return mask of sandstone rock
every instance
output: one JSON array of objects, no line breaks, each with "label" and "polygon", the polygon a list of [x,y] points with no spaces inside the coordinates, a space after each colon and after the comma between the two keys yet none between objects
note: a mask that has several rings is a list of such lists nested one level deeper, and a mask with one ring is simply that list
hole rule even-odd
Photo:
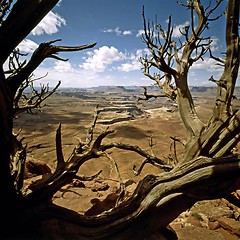
[{"label": "sandstone rock", "polygon": [[25,173],[26,177],[32,177],[37,175],[41,175],[51,173],[51,169],[49,167],[45,162],[31,158],[26,161],[25,169]]},{"label": "sandstone rock", "polygon": [[201,217],[201,218],[200,222],[202,227],[209,228],[209,221],[208,217],[204,214],[203,213],[199,213]]},{"label": "sandstone rock", "polygon": [[220,233],[210,230],[206,228],[199,227],[193,226],[186,226],[183,228],[174,228],[175,232],[177,233],[178,239],[179,240],[226,240]]},{"label": "sandstone rock", "polygon": [[196,204],[195,205],[192,209],[192,211],[195,211],[196,208],[198,213],[202,213],[208,217],[209,221],[213,222],[218,220],[219,218],[223,217],[227,217],[231,218],[233,216],[233,212],[227,205],[227,204],[220,200],[215,200],[211,201],[203,201]]},{"label": "sandstone rock", "polygon": [[236,192],[235,192],[238,198],[240,199],[240,190],[236,190]]},{"label": "sandstone rock", "polygon": [[229,231],[240,236],[240,222],[235,220],[236,219],[224,217],[221,217],[218,221],[220,225],[220,226]]},{"label": "sandstone rock", "polygon": [[208,226],[210,230],[215,230],[219,228],[220,226],[218,221],[210,222],[209,220]]},{"label": "sandstone rock", "polygon": [[109,184],[105,182],[101,183],[96,182],[95,184],[94,184],[90,187],[93,192],[104,191],[108,190],[110,186],[109,185]]},{"label": "sandstone rock", "polygon": [[239,240],[239,237],[236,235],[231,233],[227,230],[223,228],[219,227],[221,228],[219,228],[216,230],[215,231],[219,233],[223,236],[225,240]]}]

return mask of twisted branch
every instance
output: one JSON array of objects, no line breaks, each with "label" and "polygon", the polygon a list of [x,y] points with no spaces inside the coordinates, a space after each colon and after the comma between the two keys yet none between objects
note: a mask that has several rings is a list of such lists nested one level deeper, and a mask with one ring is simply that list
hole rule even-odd
[{"label": "twisted branch", "polygon": [[51,45],[57,41],[61,41],[59,40],[54,40],[56,41],[52,41],[45,43],[40,44],[38,47],[34,52],[31,58],[27,64],[22,68],[18,71],[18,73],[13,76],[9,76],[7,79],[8,82],[12,92],[15,93],[25,79],[27,79],[32,73],[41,63],[44,59],[49,58],[54,58],[56,59],[65,61],[66,60],[60,58],[55,55],[60,52],[64,52],[69,51],[67,52],[75,51],[79,51],[90,48],[95,47],[96,43],[79,46],[72,47],[68,46],[57,46]]}]

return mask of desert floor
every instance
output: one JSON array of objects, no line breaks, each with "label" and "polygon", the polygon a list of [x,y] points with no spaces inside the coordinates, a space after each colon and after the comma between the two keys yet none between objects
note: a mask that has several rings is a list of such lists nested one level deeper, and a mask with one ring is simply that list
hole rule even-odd
[{"label": "desert floor", "polygon": [[[111,101],[104,95],[100,95],[96,98],[85,99],[74,96],[67,96],[60,94],[55,94],[47,100],[46,105],[41,111],[33,115],[24,113],[18,116],[15,121],[15,132],[21,130],[20,136],[24,138],[23,142],[27,144],[28,161],[39,161],[47,164],[53,172],[56,164],[55,141],[55,135],[57,127],[61,123],[64,156],[66,160],[79,140],[84,140],[88,128],[91,124],[95,107],[99,103],[99,109],[115,106],[119,106],[119,99]],[[153,101],[137,101],[135,97],[130,96],[121,103],[123,107],[127,100],[129,104],[137,109],[102,111],[99,115],[94,134],[96,136],[108,127],[115,131],[103,141],[107,142],[116,141],[140,146],[144,150],[152,152],[159,157],[168,161],[174,154],[170,147],[173,142],[170,137],[177,137],[183,141],[185,137],[185,131],[179,118],[177,109],[168,101],[161,99]],[[90,160],[81,167],[78,174],[82,176],[91,176],[102,170],[101,174],[94,180],[83,182],[74,182],[55,194],[54,199],[55,203],[83,214],[90,215],[97,214],[114,206],[119,192],[119,179],[114,162],[102,156],[102,158]],[[176,232],[179,240],[231,240],[240,239],[240,224],[239,220],[240,210],[222,198],[211,201],[204,201],[196,203],[193,208],[183,213],[170,225]],[[138,168],[144,159],[135,153],[113,149],[109,153],[116,162],[120,172],[120,176],[125,183],[129,194],[134,190],[138,181],[149,173],[157,174],[163,171],[147,163],[140,175],[136,176],[133,171],[134,165]],[[42,224],[41,234],[46,233],[48,237],[43,239],[75,239],[78,231],[76,227],[69,227],[55,220]],[[196,94],[196,108],[201,119],[206,123],[211,115],[214,98],[211,94],[204,95]],[[37,176],[35,170],[27,172],[26,184],[34,180]],[[177,157],[181,158],[181,144],[177,143]],[[240,101],[235,100],[235,105],[240,107]],[[152,239],[158,239],[155,235]]]}]

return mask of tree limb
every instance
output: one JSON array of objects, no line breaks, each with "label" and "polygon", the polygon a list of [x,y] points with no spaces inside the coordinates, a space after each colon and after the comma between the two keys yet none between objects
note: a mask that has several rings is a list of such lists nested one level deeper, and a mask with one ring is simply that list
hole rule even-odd
[{"label": "tree limb", "polygon": [[[14,114],[21,113],[25,111],[29,112],[27,113],[32,113],[32,110],[38,108],[36,109],[40,109],[44,106],[41,105],[43,101],[47,99],[49,97],[56,92],[61,83],[60,80],[54,88],[50,90],[49,85],[41,85],[41,87],[40,91],[35,90],[34,86],[33,88],[33,83],[29,84],[29,81],[27,81],[26,84],[21,84],[17,91],[16,97],[14,99]],[[24,88],[30,86],[32,91],[31,97],[23,92]],[[22,87],[22,85],[26,85]]]},{"label": "tree limb", "polygon": [[225,62],[224,67],[224,71],[219,81],[219,82],[223,83],[218,85],[216,102],[213,113],[213,123],[220,120],[224,120],[228,118],[232,113],[231,103],[236,82],[238,76],[239,64],[239,35],[238,30],[239,26],[238,21],[239,23],[239,1],[229,0],[227,13],[226,36],[226,41],[227,49]]},{"label": "tree limb", "polygon": [[21,69],[20,69],[16,75],[12,76],[11,76],[7,79],[12,92],[15,93],[19,87],[22,82],[29,77],[32,73],[40,64],[44,59],[55,56],[58,52],[75,51],[80,51],[85,49],[95,47],[96,43],[79,46],[71,47],[70,45],[69,47],[65,46],[55,46],[51,44],[55,42],[60,40],[54,40],[56,41],[52,41],[45,43],[40,44],[39,46],[34,52],[31,58],[27,64]]},{"label": "tree limb", "polygon": [[57,162],[56,171],[58,171],[58,170],[63,168],[65,165],[65,164],[62,148],[61,131],[61,124],[59,124],[59,126],[56,132],[56,148]]},{"label": "tree limb", "polygon": [[35,27],[44,17],[60,0],[21,0],[16,2],[13,6],[7,18],[2,24],[0,31],[0,64],[3,64],[7,59],[10,54],[18,45]]},{"label": "tree limb", "polygon": [[116,142],[110,142],[112,143],[102,145],[101,148],[102,151],[106,151],[106,150],[114,147],[117,148],[121,149],[135,152],[141,156],[145,157],[147,159],[146,161],[151,164],[156,165],[160,168],[164,169],[166,171],[170,171],[173,167],[166,164],[167,163],[163,160],[162,160],[156,156],[148,153],[140,148],[140,147],[127,144]]},{"label": "tree limb", "polygon": [[[147,175],[138,185],[131,197],[121,203],[118,207],[102,213],[96,216],[84,216],[70,210],[66,210],[54,205],[50,206],[46,213],[45,217],[54,217],[66,220],[77,224],[82,236],[88,239],[104,239],[123,240],[131,238],[140,239],[144,239],[154,232],[166,226],[182,212],[190,208],[196,201],[210,199],[218,198],[239,188],[240,184],[239,176],[240,170],[240,155],[217,158],[212,159],[204,157],[200,157],[176,167],[172,171],[163,173],[156,176],[152,175]],[[31,211],[29,213],[36,217],[41,215]]]}]

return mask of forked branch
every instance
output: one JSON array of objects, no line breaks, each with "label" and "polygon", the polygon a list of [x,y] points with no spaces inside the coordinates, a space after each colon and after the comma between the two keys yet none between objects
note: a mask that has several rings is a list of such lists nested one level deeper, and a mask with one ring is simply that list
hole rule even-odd
[{"label": "forked branch", "polygon": [[[101,146],[101,150],[104,151],[111,148],[116,148],[120,149],[134,152],[140,155],[141,156],[146,158],[143,165],[144,165],[147,163],[149,163],[160,168],[165,170],[166,171],[170,171],[173,167],[174,166],[167,165],[165,161],[152,154],[149,153],[143,150],[138,146],[135,146],[118,142],[110,142],[112,143],[105,144]],[[134,171],[136,170],[134,166]],[[142,168],[141,166],[140,168]]]},{"label": "forked branch", "polygon": [[96,43],[79,46],[72,47],[70,46],[59,46],[51,45],[54,43],[61,40],[54,40],[56,41],[52,41],[45,43],[40,44],[39,46],[34,52],[31,58],[27,64],[22,68],[13,76],[8,77],[7,80],[9,84],[11,90],[14,94],[23,82],[24,80],[28,78],[37,67],[41,64],[44,59],[49,58],[54,58],[58,60],[60,60],[67,61],[57,56],[58,52],[66,52],[79,51],[90,48],[95,47]]},{"label": "forked branch", "polygon": [[[53,94],[54,94],[60,85],[60,80],[55,87],[51,89],[50,88],[48,84],[46,85],[41,85],[41,87],[39,91],[34,88],[33,82],[36,80],[26,80],[21,84],[16,93],[14,100],[14,114],[17,114],[26,111],[29,113],[33,113],[32,111],[33,109],[37,109],[41,110],[41,109],[44,105],[42,107],[42,103]],[[32,92],[28,93],[23,92],[26,88],[30,88]]]},{"label": "forked branch", "polygon": [[[44,17],[60,0],[49,0],[33,1],[23,0],[21,1],[16,1],[7,17],[3,22],[0,29],[0,50],[1,54],[0,59],[0,63],[2,64],[6,61],[8,57],[14,50],[18,45],[36,26]],[[7,2],[12,2],[11,0]]]},{"label": "forked branch", "polygon": [[[138,239],[143,239],[152,233],[166,226],[182,212],[188,209],[197,201],[204,199],[218,198],[239,188],[240,156],[231,156],[229,157],[212,159],[208,158],[200,157],[173,169],[172,171],[160,174],[156,176],[152,175],[147,175],[138,185],[131,197],[121,203],[118,207],[102,213],[96,216],[89,217],[81,215],[69,210],[63,209],[54,205],[47,209],[48,217],[55,217],[70,221],[78,225],[81,230],[81,235],[88,239],[111,239],[116,240],[133,238]],[[132,223],[134,223],[134,227],[129,227]],[[154,221],[158,218],[158,224]],[[35,213],[34,216],[41,216]]]},{"label": "forked branch", "polygon": [[231,104],[236,83],[238,77],[239,65],[239,57],[240,59],[239,52],[240,44],[238,28],[239,28],[239,1],[229,0],[227,12],[226,38],[226,42],[227,48],[226,56],[224,64],[224,71],[221,77],[218,82],[222,84],[218,84],[217,95],[215,107],[213,113],[213,123],[217,121],[223,121],[233,114]]},{"label": "forked branch", "polygon": [[[179,3],[191,11],[191,21],[190,25],[180,29],[181,36],[186,40],[183,43],[180,36],[178,45],[173,36],[173,28],[171,25],[171,18],[169,18],[168,26],[166,31],[163,30],[160,24],[147,24],[143,11],[144,30],[143,41],[147,45],[150,55],[140,60],[143,66],[144,74],[151,79],[156,82],[166,96],[172,100],[176,99],[180,115],[188,134],[189,141],[200,136],[205,127],[203,123],[198,117],[190,90],[188,84],[188,72],[193,63],[203,58],[208,51],[212,42],[210,38],[201,37],[204,30],[208,29],[212,14],[216,11],[222,1],[223,0],[217,1],[215,5],[210,4],[205,9],[199,0],[191,0],[186,3],[187,4]],[[158,73],[153,74],[155,71],[159,72],[163,72],[164,78]],[[197,15],[197,19],[196,23],[194,16]],[[146,100],[148,96],[145,91]],[[174,80],[174,84],[172,84],[172,80]]]}]

